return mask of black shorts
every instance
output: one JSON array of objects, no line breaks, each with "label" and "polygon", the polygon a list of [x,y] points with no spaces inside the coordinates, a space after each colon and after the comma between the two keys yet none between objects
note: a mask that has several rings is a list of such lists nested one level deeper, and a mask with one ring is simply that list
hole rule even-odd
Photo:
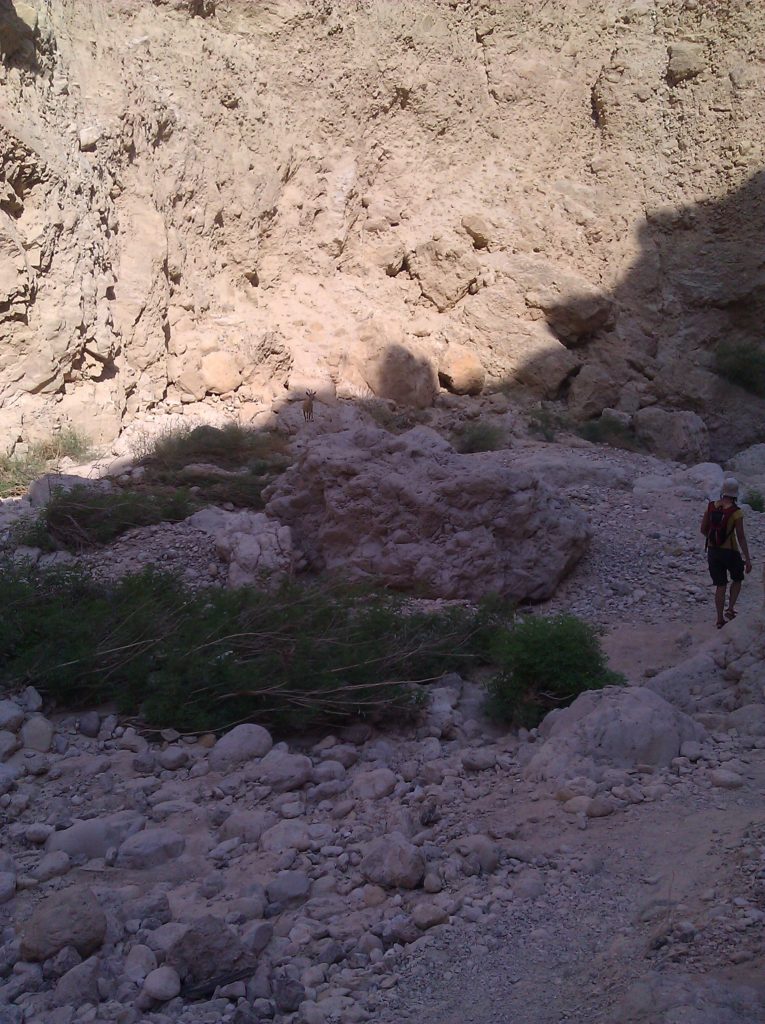
[{"label": "black shorts", "polygon": [[708,563],[710,575],[715,586],[726,586],[728,581],[728,572],[732,582],[741,582],[744,578],[744,562],[740,553],[736,550],[719,548],[708,548]]}]

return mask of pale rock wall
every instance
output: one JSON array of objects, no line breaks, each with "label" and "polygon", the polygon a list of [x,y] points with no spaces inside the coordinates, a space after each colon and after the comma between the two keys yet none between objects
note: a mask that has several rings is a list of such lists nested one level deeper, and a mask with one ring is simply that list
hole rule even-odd
[{"label": "pale rock wall", "polygon": [[[705,0],[508,0],[350,0],[343,2],[212,0],[10,0],[0,15],[0,419],[12,442],[68,421],[103,440],[151,406],[177,411],[207,401],[235,416],[313,386],[354,398],[375,390],[389,343],[414,348],[430,382],[452,345],[475,352],[490,385],[514,380],[539,397],[566,397],[582,365],[596,365],[613,386],[574,390],[574,408],[595,416],[601,399],[633,413],[642,405],[692,409],[704,418],[717,457],[761,438],[762,404],[710,373],[713,346],[723,337],[759,342],[763,301],[763,53],[765,7]],[[427,379],[415,389],[415,404],[427,402]],[[371,320],[380,348],[369,346]]]}]

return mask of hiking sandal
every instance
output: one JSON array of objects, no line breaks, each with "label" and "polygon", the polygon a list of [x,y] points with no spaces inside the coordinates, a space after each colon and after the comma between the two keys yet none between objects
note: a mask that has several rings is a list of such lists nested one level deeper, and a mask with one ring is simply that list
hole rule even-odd
[{"label": "hiking sandal", "polygon": [[727,620],[732,620],[736,618],[736,613],[735,609],[727,608],[724,613]]}]

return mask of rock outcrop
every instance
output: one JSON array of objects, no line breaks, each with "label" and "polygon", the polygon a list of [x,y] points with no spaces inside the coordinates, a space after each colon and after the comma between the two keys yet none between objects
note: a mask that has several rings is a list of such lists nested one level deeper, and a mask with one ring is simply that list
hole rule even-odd
[{"label": "rock outcrop", "polygon": [[[595,366],[642,404],[694,409],[707,421],[716,458],[758,439],[762,402],[714,375],[712,351],[719,339],[758,346],[764,304],[758,246],[763,230],[758,61],[765,33],[761,4],[605,4],[596,12],[586,2],[545,4],[519,15],[514,4],[463,5],[411,0],[392,5],[224,4],[209,0],[161,2],[8,0],[0,14],[2,125],[0,129],[0,328],[6,341],[0,375],[0,423],[8,447],[49,435],[57,424],[73,425],[96,441],[112,439],[123,424],[155,407],[183,413],[206,401],[234,416],[263,410],[296,384],[427,405],[435,392],[435,361],[444,337],[470,344],[491,387],[510,380],[546,397],[565,397],[570,375],[582,364]],[[396,350],[367,361],[363,336],[370,322],[382,322]],[[471,394],[480,376],[471,372],[465,388]]]}]

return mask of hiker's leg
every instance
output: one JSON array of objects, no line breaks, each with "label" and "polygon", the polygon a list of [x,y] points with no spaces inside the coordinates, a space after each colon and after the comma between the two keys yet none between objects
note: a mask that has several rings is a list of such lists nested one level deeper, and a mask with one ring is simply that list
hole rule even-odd
[{"label": "hiker's leg", "polygon": [[740,593],[742,585],[741,581],[735,581],[731,583],[729,597],[728,608],[729,612],[733,612],[735,609],[735,605]]},{"label": "hiker's leg", "polygon": [[715,590],[715,603],[717,615],[717,621],[718,625],[725,624],[724,610],[725,606],[726,586],[717,586]]}]

